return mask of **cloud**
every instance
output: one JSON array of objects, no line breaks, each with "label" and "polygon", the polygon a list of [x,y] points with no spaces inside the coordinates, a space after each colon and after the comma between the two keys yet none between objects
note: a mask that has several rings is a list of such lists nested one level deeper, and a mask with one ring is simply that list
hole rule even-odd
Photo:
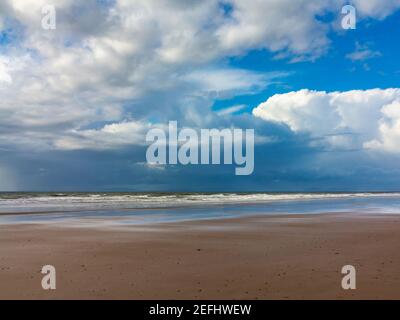
[{"label": "cloud", "polygon": [[355,51],[346,55],[346,59],[347,58],[353,61],[362,61],[370,59],[381,56],[381,52],[369,49],[368,45],[362,45],[358,42],[356,42],[356,46]]},{"label": "cloud", "polygon": [[2,82],[7,84],[11,84],[12,83],[12,79],[9,73],[9,66],[8,68],[9,62],[7,58],[8,57],[0,56],[0,86]]},{"label": "cloud", "polygon": [[384,19],[394,11],[400,7],[400,0],[370,0],[366,1],[362,0],[354,0],[352,4],[356,7],[358,14],[362,17],[371,17],[377,19]]},{"label": "cloud", "polygon": [[[211,105],[214,99],[258,92],[287,75],[283,72],[258,72],[230,67],[223,63],[224,59],[239,56],[255,49],[267,49],[277,56],[286,57],[291,60],[317,58],[327,50],[329,44],[328,33],[330,26],[319,19],[321,15],[338,11],[342,1],[285,1],[259,0],[254,1],[234,0],[221,1],[213,0],[198,1],[128,0],[104,1],[90,0],[78,3],[72,0],[57,0],[57,30],[45,30],[41,28],[42,6],[48,4],[46,0],[6,0],[1,3],[1,29],[7,31],[12,39],[0,50],[0,125],[3,135],[0,141],[4,147],[10,141],[16,146],[53,146],[68,141],[72,145],[73,135],[94,134],[81,130],[106,124],[157,118],[159,122],[171,117],[192,123],[212,121]],[[386,1],[375,2],[371,5],[359,4],[364,17],[380,17],[394,11],[398,6]]]},{"label": "cloud", "polygon": [[146,133],[151,127],[152,125],[136,121],[130,121],[128,122],[114,123],[106,125],[100,129],[74,130],[70,131],[68,136],[64,136],[58,139],[54,143],[54,148],[61,150],[78,150],[82,149],[97,150],[103,150],[120,148],[125,146],[144,145],[145,143],[144,137]]},{"label": "cloud", "polygon": [[17,183],[16,178],[14,174],[11,169],[1,164],[0,165],[0,190],[7,191],[12,191],[16,190],[17,186]]},{"label": "cloud", "polygon": [[249,94],[258,92],[266,88],[267,86],[281,78],[287,76],[287,73],[281,72],[257,73],[242,69],[224,68],[226,69],[204,69],[195,71],[188,74],[184,77],[185,80],[193,83],[198,86],[201,91],[208,92],[214,92],[219,94],[219,96],[228,95],[232,95]]},{"label": "cloud", "polygon": [[364,143],[364,148],[375,149],[393,153],[400,153],[400,99],[399,99],[389,104],[385,105],[381,110],[383,116],[382,117],[379,122],[379,136],[378,138]]},{"label": "cloud", "polygon": [[217,111],[217,113],[220,117],[221,116],[231,115],[244,109],[248,106],[245,105],[233,105],[235,106],[228,107]]},{"label": "cloud", "polygon": [[400,88],[386,89],[355,90],[342,92],[333,92],[315,91],[306,89],[272,96],[253,110],[253,115],[267,121],[279,123],[286,125],[296,134],[308,134],[314,139],[312,143],[325,144],[333,148],[351,149],[356,148],[380,149],[394,153],[400,153],[399,135],[400,117],[399,108],[400,104]]},{"label": "cloud", "polygon": [[295,2],[287,0],[279,1],[264,1],[258,0],[250,2],[241,0],[234,0],[230,2],[233,8],[228,21],[219,28],[216,33],[223,49],[227,50],[234,53],[240,53],[249,48],[258,49],[265,48],[273,52],[287,55],[317,57],[324,53],[330,41],[326,38],[327,26],[318,21],[317,16],[323,14],[329,10],[331,4],[330,1],[313,2],[305,1],[297,1]]},{"label": "cloud", "polygon": [[[292,61],[315,60],[329,51],[332,26],[326,16],[339,15],[341,6],[348,1],[234,0],[219,1],[215,0],[138,0],[86,1],[60,0],[55,3],[57,12],[57,30],[45,30],[41,28],[41,7],[49,2],[45,0],[2,0],[0,4],[0,137],[1,154],[7,159],[0,181],[7,176],[8,182],[13,167],[26,188],[39,185],[38,181],[44,181],[42,186],[73,186],[83,182],[97,186],[119,183],[121,178],[128,185],[167,186],[171,184],[158,181],[158,177],[141,175],[144,166],[139,169],[130,163],[144,161],[142,148],[143,134],[152,124],[166,123],[170,119],[178,120],[180,126],[211,128],[233,127],[244,128],[256,128],[257,139],[272,149],[261,149],[259,156],[265,153],[272,156],[265,160],[272,168],[284,158],[287,166],[294,154],[311,152],[299,133],[307,132],[322,144],[320,137],[331,145],[372,148],[385,151],[393,148],[395,122],[393,116],[387,116],[375,107],[367,108],[363,112],[374,119],[372,130],[362,121],[346,128],[340,126],[342,116],[330,111],[324,118],[321,113],[333,98],[327,93],[304,98],[311,103],[310,122],[304,107],[299,119],[274,112],[274,118],[286,121],[288,128],[239,112],[233,116],[225,116],[240,110],[237,105],[217,113],[212,108],[215,100],[261,92],[270,85],[285,81],[288,74],[280,71],[260,71],[235,67],[233,61],[237,61],[253,50],[266,50],[274,57]],[[355,1],[360,19],[383,19],[399,8],[398,1],[371,1]],[[360,115],[361,103],[350,101],[348,110],[342,113],[350,118],[354,106],[355,119]],[[210,170],[213,177],[220,177],[218,170],[200,168],[198,183],[210,181],[204,173]],[[177,181],[178,169],[166,168],[167,179]],[[122,153],[131,148],[133,153],[115,160],[116,149]],[[182,174],[182,184],[186,183],[189,169]],[[376,104],[383,106],[381,96],[377,93]],[[361,138],[353,132],[371,132]],[[109,164],[118,161],[114,171]],[[388,98],[386,104],[394,103],[394,99]],[[264,187],[265,181],[262,177],[259,186]],[[283,168],[279,180],[285,175]],[[242,96],[239,103],[246,103]],[[338,128],[329,131],[329,126]]]}]

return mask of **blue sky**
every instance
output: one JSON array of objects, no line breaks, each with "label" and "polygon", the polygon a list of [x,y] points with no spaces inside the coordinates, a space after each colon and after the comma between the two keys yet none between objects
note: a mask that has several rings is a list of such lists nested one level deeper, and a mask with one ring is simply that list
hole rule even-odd
[{"label": "blue sky", "polygon": [[[286,60],[275,60],[273,53],[263,50],[252,51],[243,56],[230,59],[229,64],[236,67],[248,69],[260,72],[268,72],[272,70],[287,72],[289,75],[281,85],[277,85],[250,96],[236,97],[229,100],[217,101],[215,105],[216,109],[233,104],[248,104],[248,110],[262,102],[268,97],[276,93],[284,93],[288,91],[306,88],[323,91],[344,91],[358,89],[387,88],[397,87],[400,82],[400,66],[398,60],[400,53],[400,28],[400,12],[398,10],[382,21],[374,20],[360,21],[355,30],[350,30],[330,33],[331,45],[327,54],[313,62],[308,61],[296,63],[290,63]],[[358,61],[353,61],[345,57],[356,50],[356,42],[373,51],[380,52],[381,56]]]},{"label": "blue sky", "polygon": [[[156,0],[114,1],[56,1],[57,24],[55,30],[42,29],[43,9],[47,1],[5,0],[0,6],[0,190],[69,191],[89,190],[122,191],[296,191],[400,190],[400,124],[400,0],[355,0],[350,3],[358,10],[356,30],[343,30],[341,8],[350,2],[340,0],[308,1],[241,0],[169,1]],[[256,132],[255,169],[251,176],[235,176],[233,167],[228,165],[149,166],[146,162],[145,134],[152,128],[166,125],[169,121],[178,121],[178,125],[195,128],[252,128]]]}]

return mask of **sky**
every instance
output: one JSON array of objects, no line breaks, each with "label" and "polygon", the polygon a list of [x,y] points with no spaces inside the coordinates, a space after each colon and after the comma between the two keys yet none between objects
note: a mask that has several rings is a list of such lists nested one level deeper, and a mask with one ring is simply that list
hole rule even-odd
[{"label": "sky", "polygon": [[[0,4],[0,191],[235,191],[291,191],[295,192],[324,191],[400,191],[400,0],[294,0],[129,0],[2,0]],[[178,121],[178,127],[254,129],[256,137],[254,173],[247,176],[236,176],[232,165],[149,165],[146,161],[146,134],[150,129],[167,125],[169,121]],[[342,29],[342,7],[349,4],[356,8],[356,29]],[[56,28],[48,30],[42,27],[43,9],[47,5],[54,5],[56,12]]]}]

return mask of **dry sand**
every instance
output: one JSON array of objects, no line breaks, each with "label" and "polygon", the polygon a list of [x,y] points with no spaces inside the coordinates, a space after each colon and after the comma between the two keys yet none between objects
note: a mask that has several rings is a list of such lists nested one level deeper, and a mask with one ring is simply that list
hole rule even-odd
[{"label": "dry sand", "polygon": [[[382,299],[400,299],[400,215],[361,215],[353,213],[296,216],[263,216],[155,225],[147,228],[134,226],[121,229],[77,228],[49,225],[0,225],[0,299],[337,299],[371,298]],[[47,264],[55,265],[57,272],[57,290],[45,291],[41,288],[41,267]],[[357,289],[344,291],[341,287],[341,267],[347,264],[355,265],[357,272]]]}]

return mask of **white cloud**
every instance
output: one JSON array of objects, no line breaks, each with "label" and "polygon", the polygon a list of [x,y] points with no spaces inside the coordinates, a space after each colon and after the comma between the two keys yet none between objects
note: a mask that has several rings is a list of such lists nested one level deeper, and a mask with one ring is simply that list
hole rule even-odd
[{"label": "white cloud", "polygon": [[[337,12],[343,1],[330,0],[314,2],[306,0],[294,1],[257,0],[253,1],[235,0],[223,1],[230,9],[225,11],[221,2],[216,0],[193,1],[175,0],[116,0],[107,6],[96,0],[89,0],[78,3],[73,0],[60,0],[56,2],[57,16],[57,29],[52,31],[41,29],[41,7],[49,2],[45,0],[3,0],[0,5],[0,28],[15,28],[18,37],[2,51],[0,62],[0,126],[4,132],[0,140],[3,145],[11,141],[15,145],[74,146],[76,135],[98,140],[107,135],[103,132],[90,132],[81,130],[99,123],[122,123],[144,118],[155,113],[164,116],[180,113],[182,119],[199,122],[210,117],[211,112],[204,108],[200,112],[187,106],[188,97],[201,96],[208,92],[216,91],[220,94],[233,95],[257,91],[284,75],[280,73],[261,74],[251,71],[216,66],[223,63],[225,58],[243,54],[252,49],[267,49],[277,55],[292,59],[315,58],[324,53],[329,43],[327,36],[328,26],[318,20],[317,16],[329,12]],[[381,17],[394,11],[399,5],[386,1],[373,1],[373,5],[360,4],[360,9],[365,17]],[[172,100],[164,103],[156,98],[164,94],[170,96]]]},{"label": "white cloud", "polygon": [[356,148],[381,149],[389,152],[400,153],[400,107],[400,88],[387,89],[355,90],[343,92],[333,92],[329,93],[322,91],[303,90],[281,94],[274,95],[253,110],[254,115],[265,120],[285,124],[295,133],[306,133],[315,138],[322,138],[323,143],[332,147],[349,148]]},{"label": "white cloud", "polygon": [[383,115],[379,122],[379,138],[366,142],[364,145],[365,148],[376,149],[389,152],[396,153],[400,153],[400,98],[390,104],[384,106],[381,111]]},{"label": "white cloud", "polygon": [[352,52],[346,55],[346,59],[347,58],[353,61],[362,61],[370,59],[381,56],[381,52],[375,50],[371,50],[368,46],[369,45],[362,45],[358,42],[356,42],[356,46],[355,51]]},{"label": "white cloud", "polygon": [[353,4],[356,8],[358,13],[363,17],[371,17],[379,19],[383,19],[389,15],[395,10],[400,7],[400,0],[367,0],[369,1],[361,0],[353,0]]},{"label": "white cloud", "polygon": [[82,149],[99,150],[103,150],[119,148],[123,146],[136,145],[144,145],[145,142],[144,137],[147,131],[151,128],[151,124],[144,124],[140,122],[131,121],[125,122],[109,124],[99,129],[74,130],[70,132],[68,136],[62,137],[55,141],[55,148],[62,150],[78,150]]},{"label": "white cloud", "polygon": [[7,84],[11,84],[12,83],[12,79],[9,73],[9,59],[6,58],[8,57],[0,56],[0,86],[2,82]]},{"label": "white cloud", "polygon": [[270,84],[287,75],[286,73],[273,72],[264,74],[240,69],[208,69],[198,70],[188,74],[183,78],[187,81],[192,82],[198,86],[200,90],[208,92],[215,92],[221,94],[246,94],[257,92],[263,89]]},{"label": "white cloud", "polygon": [[223,49],[235,53],[242,52],[250,48],[266,48],[274,52],[285,52],[297,56],[305,56],[316,57],[322,54],[325,50],[329,42],[326,36],[327,26],[321,23],[317,20],[316,16],[322,14],[331,8],[332,1],[317,1],[319,2],[282,0],[283,1],[269,1],[257,0],[249,2],[242,0],[232,0],[231,3],[234,9],[228,22],[223,24],[217,31],[218,38]]},{"label": "white cloud", "polygon": [[242,110],[246,108],[248,106],[241,104],[243,105],[236,105],[225,108],[217,111],[217,114],[221,116],[224,116],[233,114]]}]

